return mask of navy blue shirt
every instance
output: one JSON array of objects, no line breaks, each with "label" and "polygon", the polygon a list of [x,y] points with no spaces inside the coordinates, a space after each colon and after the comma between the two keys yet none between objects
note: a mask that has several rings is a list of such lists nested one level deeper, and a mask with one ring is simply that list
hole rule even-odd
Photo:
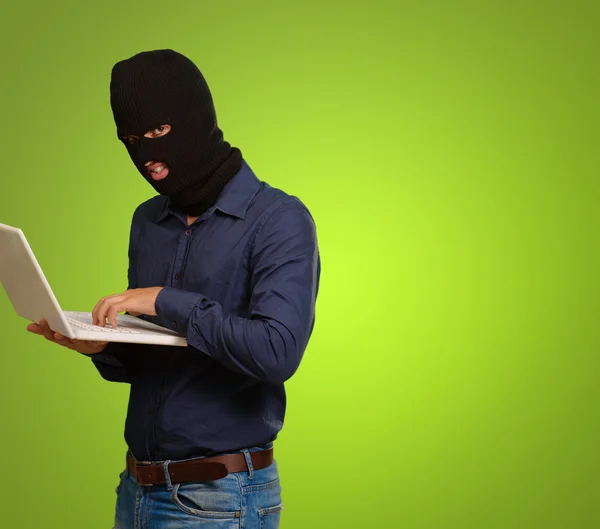
[{"label": "navy blue shirt", "polygon": [[315,225],[309,212],[299,199],[261,182],[244,161],[241,171],[225,186],[216,204],[188,227],[186,216],[170,208],[168,197],[157,196],[139,206],[133,216],[130,236],[128,284],[129,289],[162,286],[156,302],[157,316],[144,319],[175,330],[187,338],[188,347],[176,347],[110,343],[102,353],[92,355],[92,360],[104,379],[131,384],[124,439],[136,458],[143,460],[173,460],[210,455],[268,443],[275,439],[283,424],[286,406],[285,383],[297,370],[313,329],[320,272],[320,264]]}]

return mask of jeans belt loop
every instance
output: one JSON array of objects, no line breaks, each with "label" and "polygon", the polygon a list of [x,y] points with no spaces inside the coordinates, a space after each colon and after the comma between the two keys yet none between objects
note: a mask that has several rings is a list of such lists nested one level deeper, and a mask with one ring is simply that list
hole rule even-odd
[{"label": "jeans belt loop", "polygon": [[249,479],[252,480],[254,479],[254,470],[249,450],[247,449],[243,449],[242,452],[245,458],[248,469],[249,475]]},{"label": "jeans belt loop", "polygon": [[165,478],[165,482],[167,486],[167,489],[170,493],[174,488],[171,481],[169,470],[169,465],[171,462],[170,460],[166,460],[163,464],[163,469]]}]

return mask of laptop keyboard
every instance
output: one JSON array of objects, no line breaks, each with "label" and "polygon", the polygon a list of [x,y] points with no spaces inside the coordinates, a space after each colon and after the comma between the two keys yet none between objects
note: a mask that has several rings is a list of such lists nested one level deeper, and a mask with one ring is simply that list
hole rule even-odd
[{"label": "laptop keyboard", "polygon": [[101,327],[96,325],[92,325],[88,323],[78,320],[73,317],[64,315],[71,326],[89,331],[96,331],[108,333],[119,333],[136,334],[140,334],[139,330],[127,327],[119,326],[121,327],[114,328],[109,324],[107,322],[106,327]]}]

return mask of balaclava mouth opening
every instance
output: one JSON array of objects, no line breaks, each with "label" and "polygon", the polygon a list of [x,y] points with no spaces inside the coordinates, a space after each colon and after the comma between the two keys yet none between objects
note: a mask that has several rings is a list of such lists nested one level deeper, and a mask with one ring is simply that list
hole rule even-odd
[{"label": "balaclava mouth opening", "polygon": [[[110,85],[110,100],[119,139],[124,143],[134,164],[145,179],[162,195],[168,196],[173,206],[190,216],[199,216],[216,202],[225,184],[240,171],[242,163],[242,153],[223,139],[223,134],[218,125],[212,97],[206,81],[195,64],[180,53],[168,49],[142,52],[113,66]],[[150,161],[167,163],[169,170],[167,178],[155,182],[148,173],[145,164]],[[144,134],[166,124],[171,126],[170,132],[162,137],[146,138]],[[136,141],[132,144],[125,140],[124,136],[137,136]]]}]

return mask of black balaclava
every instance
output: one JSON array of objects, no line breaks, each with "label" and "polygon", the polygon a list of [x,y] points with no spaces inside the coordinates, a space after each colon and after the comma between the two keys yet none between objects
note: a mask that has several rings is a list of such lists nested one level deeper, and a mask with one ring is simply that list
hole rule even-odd
[{"label": "black balaclava", "polygon": [[[172,50],[157,50],[142,52],[113,66],[110,87],[110,100],[119,139],[124,143],[135,166],[158,193],[168,196],[173,206],[190,216],[199,216],[215,203],[226,183],[239,172],[242,164],[242,153],[223,139],[223,134],[218,125],[212,97],[205,79],[195,64],[183,55]],[[159,181],[153,181],[144,166],[148,161],[163,162],[169,166],[168,177]],[[143,134],[167,124],[172,127],[169,133],[161,137],[147,138]],[[131,144],[122,138],[131,135],[137,136],[135,143]]]}]

